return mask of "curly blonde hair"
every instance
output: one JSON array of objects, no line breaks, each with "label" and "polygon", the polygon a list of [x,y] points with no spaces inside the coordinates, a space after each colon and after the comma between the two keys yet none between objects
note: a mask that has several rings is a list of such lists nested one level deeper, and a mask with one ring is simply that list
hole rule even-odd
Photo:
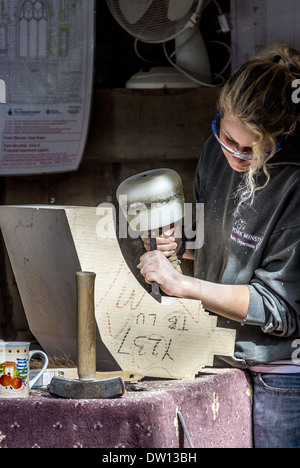
[{"label": "curly blonde hair", "polygon": [[[275,154],[276,146],[281,138],[285,138],[294,134],[298,126],[300,107],[291,99],[294,91],[293,84],[294,80],[300,78],[300,52],[286,44],[278,44],[265,50],[254,59],[241,66],[231,77],[221,91],[218,104],[221,118],[226,115],[234,116],[253,132],[257,135],[258,139],[253,149],[255,162],[244,176],[243,181],[236,193],[238,201],[236,213],[238,213],[240,208],[246,204],[252,206],[256,192],[263,189],[270,182],[270,174],[268,170],[268,164]],[[270,147],[271,151],[268,157],[265,156],[265,147]]]}]

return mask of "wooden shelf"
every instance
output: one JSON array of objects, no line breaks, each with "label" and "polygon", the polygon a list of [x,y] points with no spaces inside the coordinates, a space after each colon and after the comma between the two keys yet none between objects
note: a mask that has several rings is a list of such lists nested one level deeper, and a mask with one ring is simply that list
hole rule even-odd
[{"label": "wooden shelf", "polygon": [[89,138],[85,156],[86,159],[111,161],[165,159],[194,159],[199,157],[204,143],[211,132],[211,122],[215,114],[218,89],[200,88],[196,89],[172,90],[137,90],[115,89],[103,89],[95,91]]}]

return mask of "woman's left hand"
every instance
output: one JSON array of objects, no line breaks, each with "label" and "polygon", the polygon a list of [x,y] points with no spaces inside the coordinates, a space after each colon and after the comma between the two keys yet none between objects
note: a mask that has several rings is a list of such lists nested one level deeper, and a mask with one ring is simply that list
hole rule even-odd
[{"label": "woman's left hand", "polygon": [[144,254],[141,258],[138,266],[147,283],[150,284],[154,282],[158,283],[163,292],[170,296],[182,297],[182,285],[184,280],[184,276],[177,272],[169,261],[162,252],[157,250]]},{"label": "woman's left hand", "polygon": [[245,319],[248,313],[250,302],[250,288],[246,285],[236,285],[218,284],[200,280],[199,279],[183,275],[177,272],[169,261],[161,251],[157,251],[148,252],[141,257],[140,262],[138,266],[147,283],[157,282],[163,292],[172,297],[176,297],[201,301],[204,309],[232,320],[242,323]]}]

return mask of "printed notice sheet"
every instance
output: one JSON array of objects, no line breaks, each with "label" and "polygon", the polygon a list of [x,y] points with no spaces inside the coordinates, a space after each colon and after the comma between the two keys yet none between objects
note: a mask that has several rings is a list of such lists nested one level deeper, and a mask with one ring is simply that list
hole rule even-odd
[{"label": "printed notice sheet", "polygon": [[34,174],[72,171],[77,169],[83,156],[89,124],[93,78],[94,32],[94,0],[0,0],[0,136],[1,140],[0,175]]}]

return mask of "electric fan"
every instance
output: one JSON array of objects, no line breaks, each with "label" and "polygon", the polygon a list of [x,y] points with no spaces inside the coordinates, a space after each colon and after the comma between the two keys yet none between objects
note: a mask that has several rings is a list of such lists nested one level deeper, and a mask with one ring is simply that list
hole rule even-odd
[{"label": "electric fan", "polygon": [[[135,74],[127,83],[127,88],[170,87],[187,87],[212,86],[210,65],[207,50],[199,28],[202,12],[210,0],[107,0],[108,7],[116,20],[122,27],[138,41],[154,44],[162,43],[167,58],[172,67],[155,67],[148,72]],[[170,55],[167,51],[166,43],[175,39],[175,51]]]}]

